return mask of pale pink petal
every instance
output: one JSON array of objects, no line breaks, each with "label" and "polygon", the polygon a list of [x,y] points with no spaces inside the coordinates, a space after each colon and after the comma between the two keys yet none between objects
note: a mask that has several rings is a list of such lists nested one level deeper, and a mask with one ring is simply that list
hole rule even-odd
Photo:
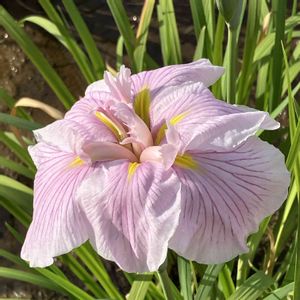
[{"label": "pale pink petal", "polygon": [[106,83],[104,79],[102,79],[94,82],[88,86],[85,92],[85,94],[86,96],[90,94],[90,93],[99,92],[105,92],[109,93],[110,91],[110,90]]},{"label": "pale pink petal", "polygon": [[128,162],[118,162],[104,163],[107,169],[97,171],[83,182],[78,192],[78,199],[92,226],[90,237],[91,242],[97,252],[106,259],[113,260],[124,270],[128,272],[137,272],[156,271],[166,258],[169,240],[175,231],[178,221],[180,210],[180,196],[176,194],[179,188],[178,179],[171,170],[165,171],[159,164],[145,163],[138,166],[134,173],[129,176],[128,171],[129,166]]},{"label": "pale pink petal", "polygon": [[104,79],[95,82],[89,85],[85,93],[86,96],[94,95],[100,92],[108,92],[116,100],[121,101],[126,103],[130,102],[131,98],[131,86],[132,82],[131,77],[131,70],[122,65],[118,74],[114,77],[110,72],[104,71]]},{"label": "pale pink petal", "polygon": [[58,149],[63,152],[69,153],[80,156],[82,152],[81,149],[83,145],[86,141],[92,140],[93,136],[92,137],[83,124],[80,124],[71,120],[67,120],[63,119],[54,122],[40,129],[34,131],[34,136],[38,142],[43,142]]},{"label": "pale pink petal", "polygon": [[179,134],[181,144],[181,149],[197,149],[215,146],[228,148],[236,146],[250,136],[255,134],[260,129],[266,129],[271,130],[279,128],[279,123],[275,121],[265,112],[239,106],[230,105],[222,101],[216,100],[210,91],[201,83],[183,85],[177,88],[169,89],[164,90],[161,94],[162,98],[152,101],[150,109],[150,115],[153,135],[156,136],[161,127],[168,123],[171,124],[176,118],[180,120],[173,124]]},{"label": "pale pink petal", "polygon": [[228,104],[223,101],[216,100],[210,90],[205,87],[203,83],[195,83],[191,84],[185,84],[177,87],[167,88],[162,91],[159,98],[154,99],[151,103],[150,110],[151,130],[155,134],[162,125],[170,122],[174,117],[182,116],[181,120],[178,122],[178,126],[190,126],[191,130],[196,125],[201,124],[215,116],[220,116],[238,112],[240,112],[239,108]]},{"label": "pale pink petal", "polygon": [[70,111],[66,112],[65,119],[74,121],[80,124],[83,124],[85,128],[93,138],[93,140],[100,141],[113,142],[117,141],[116,137],[108,127],[96,117],[96,111],[108,110],[111,103],[113,102],[110,94],[101,92],[97,92],[87,97],[83,98],[77,101],[73,106]]},{"label": "pale pink petal", "polygon": [[128,128],[129,139],[124,139],[123,144],[130,143],[134,142],[142,145],[143,149],[153,145],[153,141],[152,136],[147,126],[141,118],[136,114],[132,108],[127,105],[123,103],[116,103],[113,107],[115,112],[115,116],[125,124]]},{"label": "pale pink petal", "polygon": [[73,153],[64,153],[54,147],[41,142],[29,149],[31,155],[38,168],[34,183],[34,204],[33,219],[26,236],[24,244],[21,252],[21,256],[24,260],[29,261],[31,267],[45,267],[53,263],[53,258],[57,256],[68,252],[84,243],[88,238],[88,228],[89,224],[82,210],[74,200],[74,196],[77,188],[84,178],[89,174],[92,169],[87,165],[76,166],[70,166],[76,157]]},{"label": "pale pink petal", "polygon": [[270,117],[268,113],[261,111],[254,110],[252,111],[233,114],[220,117],[216,117],[209,120],[202,124],[195,127],[193,132],[189,131],[182,135],[185,140],[186,145],[185,150],[192,150],[196,149],[207,150],[215,150],[217,151],[228,150],[237,146],[249,137],[254,135],[260,129],[273,130],[279,128],[279,123],[272,119]]},{"label": "pale pink petal", "polygon": [[123,146],[117,144],[106,142],[91,142],[93,143],[88,143],[83,146],[82,148],[85,153],[90,157],[93,162],[98,161],[116,160],[119,159],[127,159],[132,162],[137,162],[138,160],[136,156],[129,150]]},{"label": "pale pink petal", "polygon": [[186,258],[205,264],[214,264],[228,261],[239,254],[248,251],[246,240],[249,234],[258,230],[259,223],[267,216],[279,209],[287,195],[290,178],[289,174],[284,164],[284,157],[278,150],[271,145],[253,136],[230,152],[218,152],[196,153],[192,154],[199,164],[199,170],[194,172],[190,170],[174,168],[182,184],[181,190],[182,202],[182,207],[179,226],[170,242],[170,248]]},{"label": "pale pink petal", "polygon": [[161,146],[152,146],[147,148],[141,153],[140,160],[142,162],[149,161],[161,163],[167,171],[171,166],[172,166],[176,158],[177,154],[177,149],[174,145],[170,144],[165,144]]},{"label": "pale pink petal", "polygon": [[219,79],[219,78],[224,72],[224,68],[222,67],[212,65],[209,60],[205,59],[201,59],[191,63],[186,64],[174,65],[163,67],[155,70],[149,71],[145,71],[131,76],[132,80],[133,92],[135,94],[141,91],[145,87],[150,89],[153,100],[161,90],[162,88],[174,86],[175,87],[188,82],[203,82],[204,86],[209,86]]}]

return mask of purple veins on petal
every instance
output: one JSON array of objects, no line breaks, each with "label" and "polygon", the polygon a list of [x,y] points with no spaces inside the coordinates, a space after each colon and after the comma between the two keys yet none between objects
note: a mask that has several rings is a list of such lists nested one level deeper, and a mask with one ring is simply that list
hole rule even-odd
[{"label": "purple veins on petal", "polygon": [[189,259],[208,264],[224,262],[247,250],[246,239],[258,226],[261,221],[280,207],[286,197],[290,179],[282,155],[279,150],[254,136],[259,129],[274,130],[280,126],[267,113],[244,107],[231,105],[216,99],[207,87],[218,79],[223,73],[223,68],[214,66],[207,60],[201,60],[188,64],[170,66],[133,75],[123,66],[116,76],[105,72],[104,80],[95,82],[87,88],[85,96],[75,104],[62,120],[53,123],[35,132],[38,144],[28,149],[38,169],[34,184],[34,209],[33,220],[26,237],[21,256],[33,266],[43,267],[51,264],[55,256],[68,252],[89,239],[96,251],[105,258],[114,261],[123,269],[129,272],[156,271],[165,259],[168,248]]}]

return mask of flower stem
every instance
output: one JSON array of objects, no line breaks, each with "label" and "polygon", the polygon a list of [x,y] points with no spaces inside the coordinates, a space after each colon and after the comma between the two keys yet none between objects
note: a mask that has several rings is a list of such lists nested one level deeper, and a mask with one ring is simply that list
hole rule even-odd
[{"label": "flower stem", "polygon": [[236,29],[232,29],[228,24],[228,40],[227,44],[228,50],[228,56],[227,77],[227,103],[235,103],[236,85],[236,64],[237,56],[236,33]]},{"label": "flower stem", "polygon": [[172,291],[170,284],[170,280],[167,271],[167,259],[161,266],[158,271],[158,276],[164,293],[166,300],[174,300],[173,294]]}]

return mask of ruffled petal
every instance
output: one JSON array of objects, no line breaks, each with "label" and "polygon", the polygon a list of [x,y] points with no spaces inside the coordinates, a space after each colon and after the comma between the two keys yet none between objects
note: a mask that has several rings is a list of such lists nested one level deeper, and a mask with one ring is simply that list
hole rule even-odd
[{"label": "ruffled petal", "polygon": [[86,141],[93,140],[93,136],[88,132],[83,124],[80,124],[72,120],[67,120],[63,119],[54,122],[40,129],[34,131],[34,135],[37,141],[38,142],[42,142],[54,147],[63,152],[70,153],[77,155],[80,155],[82,146]]},{"label": "ruffled petal", "polygon": [[76,102],[71,109],[71,110],[66,113],[65,119],[73,121],[80,124],[83,124],[85,128],[93,138],[94,141],[117,142],[116,137],[112,131],[102,122],[96,117],[96,112],[105,110],[109,111],[109,106],[114,102],[111,97],[110,94],[101,92],[96,92],[88,97],[83,98]]},{"label": "ruffled petal", "polygon": [[122,144],[131,143],[137,143],[142,145],[142,150],[148,147],[153,145],[153,141],[151,133],[147,126],[141,118],[136,114],[132,108],[127,105],[123,103],[117,103],[113,108],[115,112],[115,116],[120,120],[128,127],[128,131],[129,137],[123,140]]},{"label": "ruffled petal", "polygon": [[177,86],[189,82],[203,82],[204,86],[209,86],[219,79],[219,78],[224,72],[224,68],[222,67],[212,65],[209,60],[205,59],[201,59],[191,63],[185,64],[175,65],[163,67],[155,70],[149,71],[145,71],[131,76],[132,80],[133,92],[135,94],[139,93],[142,89],[146,88],[150,89],[152,98],[155,98],[162,88],[173,86]]},{"label": "ruffled petal", "polygon": [[173,125],[179,134],[180,146],[181,150],[202,150],[211,149],[211,147],[227,148],[234,147],[261,129],[273,130],[279,128],[279,123],[272,119],[268,113],[240,106],[231,105],[215,99],[211,92],[201,83],[196,83],[179,86],[178,88],[166,89],[161,93],[160,98],[152,102],[150,108],[151,129],[152,133],[155,137],[155,144],[161,143],[167,124]]},{"label": "ruffled petal", "polygon": [[170,242],[170,248],[186,258],[207,264],[215,264],[229,260],[241,253],[248,251],[246,240],[249,234],[257,231],[260,222],[267,216],[275,212],[281,206],[287,195],[290,180],[290,176],[285,166],[283,154],[271,145],[255,137],[251,137],[241,145],[229,152],[210,152],[193,154],[193,158],[197,160],[200,167],[196,172],[175,167],[176,172],[182,184],[181,190],[182,206],[179,226]]},{"label": "ruffled petal", "polygon": [[179,183],[177,178],[171,170],[165,171],[159,164],[145,163],[138,165],[122,161],[101,164],[106,166],[106,170],[98,170],[86,180],[82,184],[78,192],[78,199],[93,229],[90,234],[90,240],[96,251],[105,258],[114,261],[124,270],[128,272],[138,272],[155,271],[164,261],[167,255],[168,243],[176,228],[180,211],[180,196],[177,192],[179,188]]},{"label": "ruffled petal", "polygon": [[83,146],[83,150],[90,158],[93,162],[98,161],[116,160],[119,159],[127,159],[132,162],[137,162],[138,160],[136,156],[128,149],[118,144],[106,142],[94,142],[92,143],[88,143]]},{"label": "ruffled petal", "polygon": [[280,127],[279,123],[271,118],[267,112],[253,110],[232,114],[219,117],[215,117],[201,125],[195,126],[193,132],[181,130],[182,136],[182,140],[184,138],[185,150],[194,150],[201,149],[201,151],[208,150],[213,150],[218,151],[229,150],[239,145],[251,136],[255,135],[259,129],[270,130],[274,130]]},{"label": "ruffled petal", "polygon": [[80,164],[76,166],[72,163],[76,157],[75,154],[62,152],[58,149],[41,142],[29,149],[31,155],[38,168],[34,183],[34,202],[33,219],[26,236],[24,244],[21,252],[21,256],[24,260],[29,261],[31,267],[45,267],[53,263],[53,258],[57,256],[68,252],[84,243],[88,238],[88,228],[89,224],[84,214],[78,205],[74,200],[76,190],[81,181],[89,174],[92,169],[86,164]]},{"label": "ruffled petal", "polygon": [[118,74],[114,77],[110,72],[104,71],[104,79],[95,82],[89,85],[85,93],[86,96],[95,95],[99,92],[107,92],[116,100],[127,103],[131,101],[131,86],[132,82],[131,77],[131,70],[122,65]]},{"label": "ruffled petal", "polygon": [[170,144],[165,144],[161,146],[152,146],[147,148],[141,153],[140,160],[141,162],[145,162],[148,161],[161,163],[167,171],[171,166],[172,166],[176,158],[177,154],[177,149],[174,145]]}]

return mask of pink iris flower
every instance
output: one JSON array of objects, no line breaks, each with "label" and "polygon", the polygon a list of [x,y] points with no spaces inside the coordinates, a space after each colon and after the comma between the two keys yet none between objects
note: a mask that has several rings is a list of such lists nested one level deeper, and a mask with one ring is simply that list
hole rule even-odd
[{"label": "pink iris flower", "polygon": [[223,74],[223,68],[211,65],[207,59],[187,64],[170,66],[133,75],[123,65],[116,77],[106,72],[103,80],[94,83],[87,88],[85,96],[74,105],[64,118],[34,132],[37,142],[29,151],[37,167],[37,172],[34,184],[34,207],[33,218],[20,255],[34,267],[44,267],[53,263],[53,258],[68,252],[89,240],[99,255],[115,262],[124,270],[130,272],[156,271],[164,261],[169,248],[188,259],[207,264],[221,263],[248,251],[246,240],[250,233],[255,232],[263,218],[275,212],[282,204],[286,197],[290,179],[282,153],[272,146],[255,136],[258,130],[275,130],[280,124],[271,118],[268,113],[245,107],[230,105],[222,101],[216,100],[208,88]]}]

